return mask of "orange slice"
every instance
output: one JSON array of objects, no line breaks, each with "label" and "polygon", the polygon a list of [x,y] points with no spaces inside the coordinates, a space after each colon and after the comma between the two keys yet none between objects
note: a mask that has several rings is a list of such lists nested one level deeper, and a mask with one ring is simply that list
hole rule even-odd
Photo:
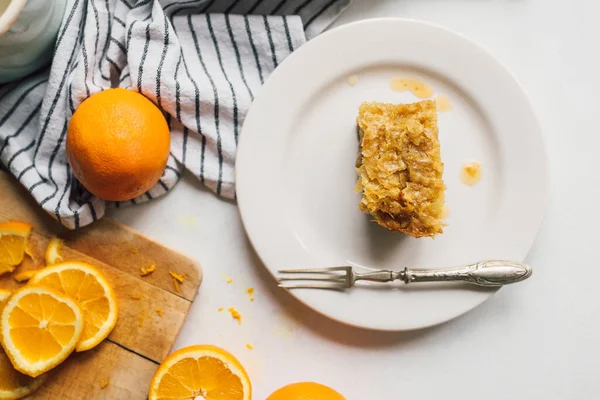
[{"label": "orange slice", "polygon": [[[12,293],[10,290],[4,289],[0,289],[0,305],[7,299],[9,298]],[[1,396],[0,399],[2,398]]]},{"label": "orange slice", "polygon": [[118,308],[116,296],[109,282],[102,273],[90,265],[80,262],[66,262],[41,269],[30,279],[29,284],[50,287],[68,295],[76,301],[84,312],[85,326],[84,332],[76,348],[78,352],[91,349],[107,337],[114,327],[118,316]]},{"label": "orange slice", "polygon": [[46,373],[35,378],[25,375],[17,371],[12,365],[10,360],[4,351],[0,350],[0,399],[20,399],[36,391],[43,383],[47,377]]},{"label": "orange slice", "polygon": [[[46,373],[35,378],[25,375],[16,370],[13,366],[5,352],[0,346],[0,399],[19,399],[29,395],[37,390],[44,382],[48,376]],[[0,307],[2,307],[5,300],[9,298],[11,294],[11,290],[0,289]]]},{"label": "orange slice", "polygon": [[251,385],[249,377],[243,367],[235,357],[223,349],[209,345],[197,345],[181,349],[168,356],[158,369],[151,382],[149,400],[184,399],[202,398],[208,400],[251,400]]},{"label": "orange slice", "polygon": [[16,274],[14,276],[15,281],[22,283],[28,281],[34,275],[39,271],[37,270],[29,270],[27,271],[23,271]]},{"label": "orange slice", "polygon": [[[40,375],[36,378],[32,378],[17,371],[13,366],[10,360],[4,351],[0,347],[0,399],[19,399],[28,395],[36,391],[47,378],[47,374]],[[11,294],[11,290],[0,289],[0,305],[2,305]]]},{"label": "orange slice", "polygon": [[32,226],[29,224],[21,222],[5,222],[0,224],[0,275],[6,273],[12,272],[23,261],[26,249],[27,241],[30,234]]},{"label": "orange slice", "polygon": [[32,286],[27,286],[16,291],[8,298],[0,316],[0,337],[3,348],[17,370],[32,377],[36,377],[60,364],[73,351],[83,332],[84,324],[83,314],[79,306],[71,299],[65,295],[51,288]]},{"label": "orange slice", "polygon": [[334,390],[326,386],[312,382],[299,382],[284,386],[273,393],[266,400],[346,400],[343,396]]},{"label": "orange slice", "polygon": [[49,242],[46,250],[45,257],[45,261],[47,266],[57,264],[62,262],[63,258],[60,253],[64,245],[64,241],[57,237],[52,237]]}]

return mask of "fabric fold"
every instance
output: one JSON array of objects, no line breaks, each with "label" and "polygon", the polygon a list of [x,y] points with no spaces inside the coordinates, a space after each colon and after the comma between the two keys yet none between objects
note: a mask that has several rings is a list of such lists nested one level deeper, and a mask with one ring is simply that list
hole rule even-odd
[{"label": "fabric fold", "polygon": [[[150,191],[126,204],[137,204],[162,195],[172,189],[186,168],[217,195],[230,199],[235,198],[234,164],[241,127],[253,100],[270,73],[292,52],[328,26],[349,4],[351,0],[193,0],[187,1],[157,0],[69,0],[56,42],[54,58],[51,67],[17,82],[0,86],[0,161],[29,191],[42,208],[68,228],[75,229],[89,224],[104,215],[107,202],[92,196],[73,176],[65,155],[65,142],[69,119],[81,103],[93,94],[111,87],[121,87],[138,91],[154,102],[165,114],[172,136],[171,154],[162,178]],[[113,203],[118,208],[125,204]]]}]

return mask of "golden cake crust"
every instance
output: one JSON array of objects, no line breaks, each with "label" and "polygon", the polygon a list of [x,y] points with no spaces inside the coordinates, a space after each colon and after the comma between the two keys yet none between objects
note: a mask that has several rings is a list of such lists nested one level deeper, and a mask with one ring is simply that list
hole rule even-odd
[{"label": "golden cake crust", "polygon": [[371,215],[378,224],[393,231],[399,231],[415,237],[431,237],[443,232],[444,184],[442,178],[443,171],[438,136],[436,105],[434,101],[427,100],[411,104],[364,103],[360,106],[357,121],[360,138],[360,150],[357,162],[358,179],[356,190],[363,193],[359,206],[360,210]]}]

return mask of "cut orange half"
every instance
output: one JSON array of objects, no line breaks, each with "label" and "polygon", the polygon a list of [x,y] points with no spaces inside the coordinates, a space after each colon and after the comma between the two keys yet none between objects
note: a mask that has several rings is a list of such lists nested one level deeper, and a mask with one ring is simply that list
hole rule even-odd
[{"label": "cut orange half", "polygon": [[334,390],[326,386],[312,382],[300,382],[287,385],[279,389],[270,395],[266,400],[346,400],[343,396]]},{"label": "cut orange half", "polygon": [[90,265],[80,262],[66,262],[41,269],[30,279],[29,284],[49,287],[64,293],[74,299],[79,305],[84,313],[85,325],[84,332],[76,348],[78,352],[91,349],[107,337],[114,327],[118,316],[118,308],[116,296],[109,282],[102,273]]},{"label": "cut orange half", "polygon": [[5,222],[0,224],[0,275],[6,273],[12,272],[23,261],[26,249],[28,237],[30,236],[32,226],[29,224],[21,222]]},{"label": "cut orange half", "polygon": [[202,398],[208,400],[251,400],[251,385],[249,377],[241,364],[233,355],[218,347],[209,345],[197,345],[181,349],[168,356],[158,369],[151,382],[149,400],[184,399]]},{"label": "cut orange half", "polygon": [[73,351],[83,332],[84,322],[82,311],[74,301],[65,295],[51,288],[31,286],[27,286],[16,291],[8,298],[0,316],[0,337],[4,350],[17,370],[32,377],[36,377],[60,364]]},{"label": "cut orange half", "polygon": [[45,261],[47,266],[57,264],[62,262],[64,257],[60,254],[64,244],[63,240],[57,237],[52,237],[49,242],[46,250],[45,257]]}]

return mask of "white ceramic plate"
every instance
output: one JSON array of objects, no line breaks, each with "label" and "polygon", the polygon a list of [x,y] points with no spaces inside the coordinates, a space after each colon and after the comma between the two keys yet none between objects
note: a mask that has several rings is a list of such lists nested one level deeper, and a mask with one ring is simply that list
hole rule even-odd
[{"label": "white ceramic plate", "polygon": [[[277,68],[261,90],[246,119],[242,130],[236,167],[238,204],[249,238],[267,269],[274,275],[278,269],[352,265],[399,270],[405,267],[443,267],[493,258],[523,260],[530,249],[541,223],[546,204],[547,184],[545,156],[540,128],[524,92],[509,72],[482,48],[460,35],[430,24],[402,19],[373,19],[342,26],[315,38],[296,51]],[[355,120],[359,104],[364,101],[403,103],[419,101],[411,92],[393,92],[390,87],[391,78],[400,76],[421,78],[439,94],[449,96],[454,110],[439,114],[439,132],[450,216],[444,234],[434,239],[416,239],[382,229],[357,209],[360,195],[354,193],[357,140]],[[453,284],[361,286],[344,292],[308,289],[291,290],[292,294],[311,308],[338,321],[357,326],[381,330],[405,330],[421,328],[444,322],[470,310],[492,295],[495,291]],[[461,164],[472,159],[482,162],[483,180],[474,187],[465,186],[459,179]],[[348,76],[358,76],[358,84],[348,85]]]}]

